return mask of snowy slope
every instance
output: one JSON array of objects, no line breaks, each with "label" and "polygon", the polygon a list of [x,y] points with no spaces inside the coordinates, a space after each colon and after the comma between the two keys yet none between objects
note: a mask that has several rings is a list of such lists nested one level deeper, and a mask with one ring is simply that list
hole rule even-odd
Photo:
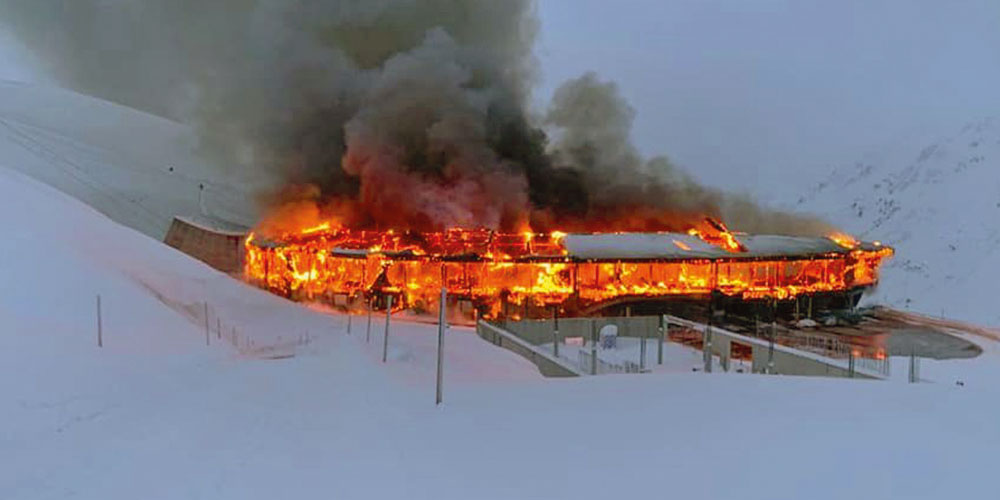
[{"label": "snowy slope", "polygon": [[[196,135],[185,126],[125,107],[57,88],[40,85],[0,81],[0,165],[19,170],[85,202],[118,222],[157,238],[162,238],[174,215],[198,215],[203,209],[211,215],[246,224],[254,221],[253,179],[244,178],[249,169],[222,168],[201,158]],[[199,203],[200,186],[204,186],[204,203]]]},{"label": "snowy slope", "polygon": [[[696,373],[545,380],[526,361],[477,339],[471,331],[455,327],[448,334],[445,405],[433,405],[434,326],[396,323],[389,364],[380,364],[380,344],[363,342],[357,317],[353,336],[346,336],[344,318],[310,310],[240,284],[142,235],[115,224],[72,198],[0,167],[0,197],[17,209],[0,211],[6,237],[0,240],[0,422],[0,497],[7,499],[65,498],[383,498],[488,499],[661,497],[765,499],[782,498],[976,498],[992,493],[993,459],[1000,448],[998,365],[995,345],[976,361],[940,367],[938,383],[915,386],[861,381]],[[240,353],[214,337],[207,348],[198,312],[205,300],[226,331],[234,327],[260,349],[308,333],[313,342],[285,351],[295,357],[275,361]],[[105,349],[94,346],[94,296],[101,292],[105,309]],[[953,376],[962,376],[966,386],[953,385]]]},{"label": "snowy slope", "polygon": [[797,208],[821,214],[864,239],[883,241],[897,247],[897,257],[888,263],[875,299],[896,307],[1000,326],[1000,309],[996,309],[996,283],[1000,282],[1000,180],[1000,119],[984,119],[966,125],[948,136],[930,141],[903,140],[888,146],[852,165],[839,167],[799,199]]}]

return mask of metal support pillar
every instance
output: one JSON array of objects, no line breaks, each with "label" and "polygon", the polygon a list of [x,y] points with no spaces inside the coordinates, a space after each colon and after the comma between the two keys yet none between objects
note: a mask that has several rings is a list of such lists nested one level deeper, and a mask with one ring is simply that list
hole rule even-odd
[{"label": "metal support pillar", "polygon": [[658,330],[659,338],[657,352],[657,361],[658,365],[663,365],[663,351],[666,333],[666,329],[669,328],[669,324],[665,320],[665,316],[661,314],[659,317],[659,325]]},{"label": "metal support pillar", "polygon": [[591,375],[597,375],[597,349],[598,335],[596,321],[597,320],[593,319],[591,321]]},{"label": "metal support pillar", "polygon": [[383,341],[383,345],[382,362],[386,363],[387,359],[387,355],[388,345],[390,330],[391,314],[393,299],[393,295],[387,295],[387,303],[385,327]]},{"label": "metal support pillar", "polygon": [[439,307],[439,321],[437,361],[436,386],[436,404],[440,404],[443,400],[443,393],[442,389],[443,383],[443,367],[444,345],[444,334],[446,327],[446,319],[447,289],[442,287],[441,291]]}]

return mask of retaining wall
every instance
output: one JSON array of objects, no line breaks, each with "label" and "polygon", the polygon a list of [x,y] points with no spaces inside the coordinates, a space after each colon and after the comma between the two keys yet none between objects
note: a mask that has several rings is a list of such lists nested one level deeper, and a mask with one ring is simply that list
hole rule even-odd
[{"label": "retaining wall", "polygon": [[556,358],[550,354],[546,353],[535,346],[511,333],[480,320],[477,324],[477,334],[482,338],[498,346],[509,350],[527,359],[537,366],[541,373],[547,377],[575,377],[585,375],[581,371],[567,362]]}]

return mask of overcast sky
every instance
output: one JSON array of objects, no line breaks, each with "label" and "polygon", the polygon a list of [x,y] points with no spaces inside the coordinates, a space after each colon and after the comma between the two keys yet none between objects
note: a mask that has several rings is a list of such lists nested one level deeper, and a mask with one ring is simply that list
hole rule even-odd
[{"label": "overcast sky", "polygon": [[858,159],[865,152],[897,136],[921,129],[945,135],[970,119],[1000,114],[1000,0],[541,0],[540,11],[544,23],[539,53],[545,73],[538,100],[544,99],[559,82],[591,69],[617,82],[638,111],[635,138],[645,154],[664,153],[712,183],[760,193],[772,192],[767,185],[798,169],[824,173],[830,164]]},{"label": "overcast sky", "polygon": [[[635,138],[645,154],[666,154],[709,183],[768,195],[770,185],[792,171],[812,180],[836,163],[849,162],[894,137],[917,130],[946,134],[969,120],[1000,114],[1000,0],[539,0],[543,34],[538,48],[543,74],[537,102],[544,102],[558,83],[590,70],[619,83],[622,91],[638,111]],[[9,37],[0,32],[0,79],[29,79],[33,77]]]},{"label": "overcast sky", "polygon": [[28,62],[18,44],[6,33],[0,29],[0,80],[16,80],[21,81],[33,79],[28,67]]}]

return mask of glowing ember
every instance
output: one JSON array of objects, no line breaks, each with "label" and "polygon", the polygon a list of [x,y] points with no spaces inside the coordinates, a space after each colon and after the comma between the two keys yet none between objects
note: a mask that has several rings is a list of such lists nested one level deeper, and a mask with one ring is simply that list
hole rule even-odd
[{"label": "glowing ember", "polygon": [[[841,233],[835,233],[828,236],[832,241],[845,248],[852,250],[857,248],[861,245],[854,237],[847,234]],[[874,244],[877,246],[881,246],[881,243],[877,242]]]},{"label": "glowing ember", "polygon": [[[806,294],[847,291],[876,284],[881,261],[894,253],[890,247],[863,246],[856,241],[849,247],[834,239],[844,249],[794,257],[751,254],[725,226],[710,224],[706,230],[690,233],[724,250],[715,257],[644,259],[587,259],[571,254],[564,244],[569,234],[501,233],[484,230],[453,230],[431,233],[357,230],[315,227],[274,241],[252,235],[246,241],[245,276],[249,282],[296,300],[335,303],[340,296],[346,303],[361,303],[362,297],[397,296],[400,307],[433,311],[440,289],[445,286],[453,298],[472,302],[486,316],[510,316],[528,314],[529,308],[559,307],[579,310],[616,299],[706,296],[714,291],[747,299],[787,299]],[[677,248],[688,251],[692,248],[678,237],[672,240]],[[518,312],[504,310],[518,306]]]}]

